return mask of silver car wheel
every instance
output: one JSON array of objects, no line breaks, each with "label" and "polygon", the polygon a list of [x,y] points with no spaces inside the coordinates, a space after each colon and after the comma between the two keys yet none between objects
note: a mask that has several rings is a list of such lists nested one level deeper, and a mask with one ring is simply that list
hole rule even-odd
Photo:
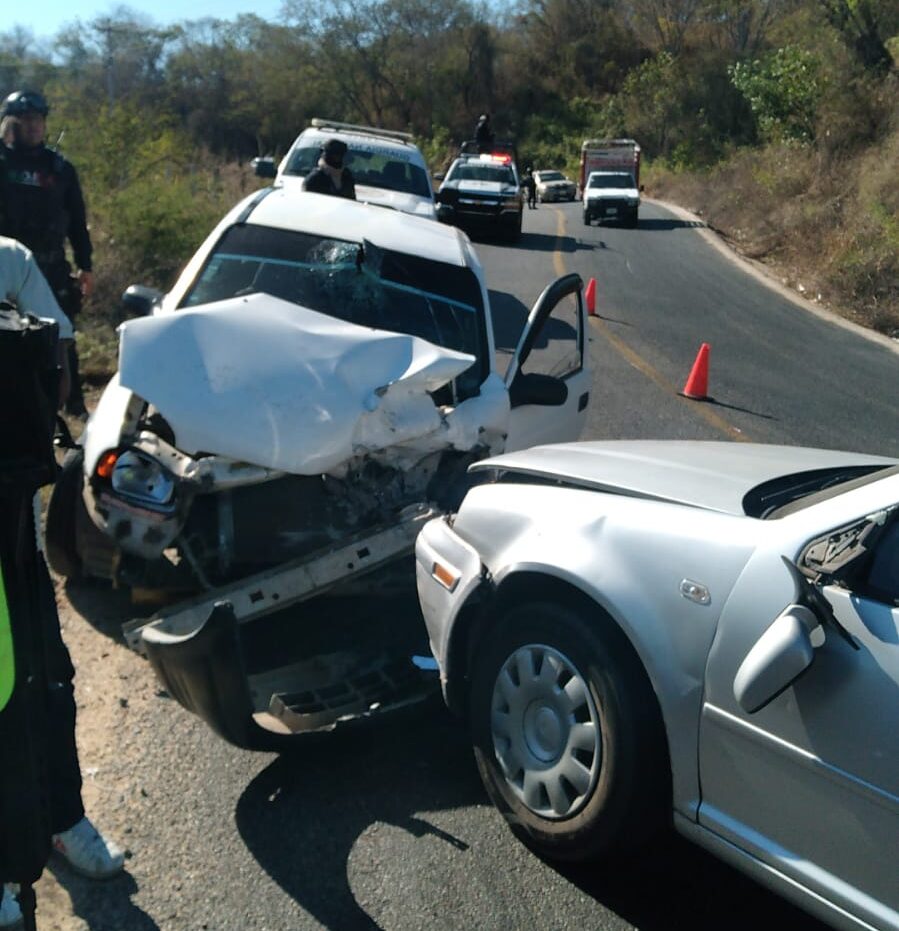
[{"label": "silver car wheel", "polygon": [[557,820],[577,814],[589,800],[598,780],[602,759],[602,743],[599,715],[587,684],[572,661],[558,650],[539,644],[527,644],[516,649],[503,664],[494,683],[491,707],[491,729],[494,752],[509,786],[524,806],[542,818]]}]

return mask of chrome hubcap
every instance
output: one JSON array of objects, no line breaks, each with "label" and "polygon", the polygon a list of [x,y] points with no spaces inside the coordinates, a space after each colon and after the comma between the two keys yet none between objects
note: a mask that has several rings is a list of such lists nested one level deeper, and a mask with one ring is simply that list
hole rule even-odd
[{"label": "chrome hubcap", "polygon": [[517,649],[504,663],[494,685],[491,709],[491,730],[495,754],[508,784],[520,801],[535,814],[548,819],[559,819],[573,816],[585,805],[597,782],[601,765],[600,719],[586,683],[571,660],[554,648],[538,644],[529,644]]}]

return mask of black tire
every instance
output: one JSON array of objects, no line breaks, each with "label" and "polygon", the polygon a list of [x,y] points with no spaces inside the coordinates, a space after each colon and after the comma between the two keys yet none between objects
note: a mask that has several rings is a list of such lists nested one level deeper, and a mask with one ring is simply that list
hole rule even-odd
[{"label": "black tire", "polygon": [[[518,838],[541,855],[556,860],[582,860],[641,845],[670,819],[670,772],[665,735],[656,699],[640,661],[609,619],[599,613],[589,621],[576,610],[557,604],[536,602],[513,607],[483,639],[473,665],[470,704],[471,727],[477,764],[487,792]],[[517,655],[535,656],[533,669],[548,662],[574,672],[567,680],[563,670],[551,684],[566,686],[573,680],[582,703],[556,716],[556,692],[545,687],[539,674],[525,680],[516,664],[509,668],[520,680],[502,690],[496,686],[507,662]],[[541,813],[525,802],[525,766],[532,786],[541,785],[531,797],[545,799],[544,810],[554,807],[553,792],[564,801],[552,814]],[[559,774],[575,770],[578,763],[592,774],[583,790]],[[546,700],[527,691],[527,682],[546,690]],[[497,753],[503,753],[512,772],[508,779]],[[494,726],[514,736],[507,741],[501,733],[494,741]],[[520,719],[522,727],[493,723]],[[589,748],[582,749],[585,732]],[[545,734],[553,735],[541,746]]]},{"label": "black tire", "polygon": [[55,573],[70,579],[76,579],[82,575],[82,561],[77,549],[76,524],[76,510],[84,507],[82,498],[83,466],[83,450],[68,450],[65,456],[50,497],[47,510],[45,531],[46,553],[48,564]]},{"label": "black tire", "polygon": [[639,211],[635,210],[630,213],[627,225],[631,228],[638,228],[638,212]]}]

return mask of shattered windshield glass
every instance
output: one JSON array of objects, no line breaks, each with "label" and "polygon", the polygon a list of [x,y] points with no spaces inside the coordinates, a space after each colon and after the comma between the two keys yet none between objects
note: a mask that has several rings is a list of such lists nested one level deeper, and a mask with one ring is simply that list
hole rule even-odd
[{"label": "shattered windshield glass", "polygon": [[369,242],[357,243],[249,224],[232,226],[220,239],[181,305],[189,307],[255,293],[265,293],[354,324],[414,335],[442,347],[471,354],[479,361],[456,380],[459,396],[475,394],[486,373],[484,314],[479,283],[472,270],[378,248]]}]

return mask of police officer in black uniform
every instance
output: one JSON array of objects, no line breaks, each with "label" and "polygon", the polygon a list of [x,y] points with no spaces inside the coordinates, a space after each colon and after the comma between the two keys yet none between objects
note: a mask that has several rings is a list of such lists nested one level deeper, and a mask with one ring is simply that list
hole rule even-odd
[{"label": "police officer in black uniform", "polygon": [[[89,296],[93,286],[92,263],[92,246],[87,226],[84,200],[76,171],[70,162],[45,144],[46,122],[49,106],[41,94],[27,90],[13,92],[5,99],[2,110],[2,145],[0,149],[0,234],[18,240],[32,251],[60,306],[73,323],[81,307],[82,298]],[[66,408],[68,413],[80,416],[86,414],[78,371],[78,361],[73,340],[69,357],[71,389]],[[74,276],[66,254],[66,239],[71,246],[78,273]]]},{"label": "police officer in black uniform", "polygon": [[321,146],[321,156],[317,166],[304,179],[303,190],[351,199],[355,199],[355,185],[352,173],[344,164],[348,150],[347,145],[340,139],[330,139]]}]

